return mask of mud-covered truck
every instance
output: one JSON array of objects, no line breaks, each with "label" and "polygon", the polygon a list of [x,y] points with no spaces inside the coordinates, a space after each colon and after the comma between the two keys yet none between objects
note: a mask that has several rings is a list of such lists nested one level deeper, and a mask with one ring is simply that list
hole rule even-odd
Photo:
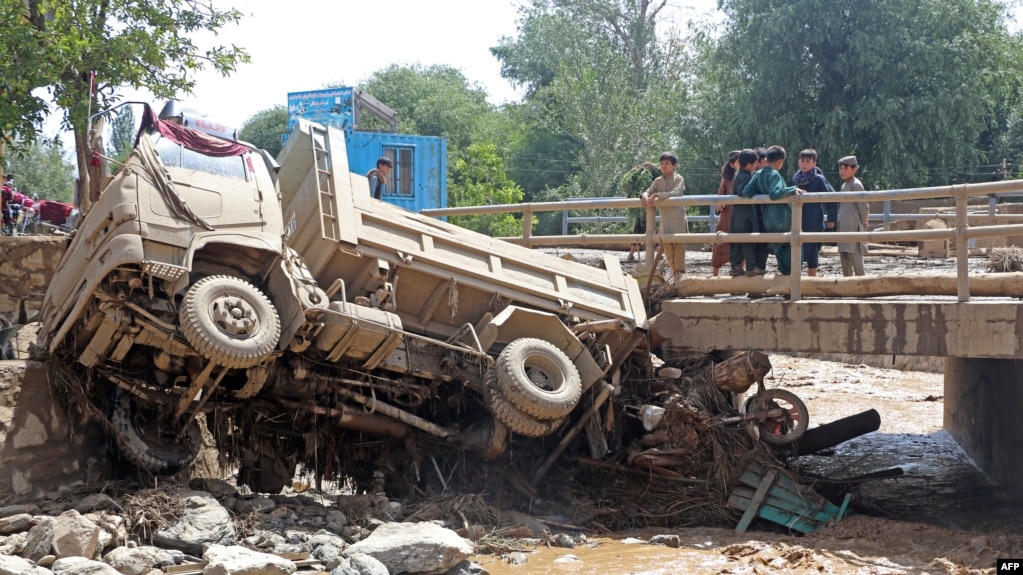
[{"label": "mud-covered truck", "polygon": [[203,122],[183,116],[157,115],[147,106],[134,152],[103,187],[102,194],[74,233],[44,299],[38,348],[51,356],[55,382],[74,405],[99,420],[126,459],[153,473],[169,473],[189,464],[200,446],[198,419],[201,413],[223,452],[237,457],[240,482],[262,491],[276,491],[289,482],[300,462],[323,474],[339,474],[360,437],[439,440],[498,457],[512,434],[534,438],[557,434],[602,381],[610,381],[632,356],[641,358],[649,323],[637,283],[622,272],[616,258],[606,257],[603,268],[582,265],[494,239],[372,199],[366,178],[348,171],[343,133],[301,120],[277,160],[255,147],[202,132]]}]

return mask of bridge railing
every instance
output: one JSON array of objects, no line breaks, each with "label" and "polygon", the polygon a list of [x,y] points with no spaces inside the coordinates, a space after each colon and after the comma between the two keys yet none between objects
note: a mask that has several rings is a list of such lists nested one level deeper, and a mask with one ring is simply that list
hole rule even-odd
[{"label": "bridge railing", "polygon": [[[1014,223],[969,227],[968,199],[973,196],[1010,195],[1023,192],[1023,180],[1005,180],[996,182],[879,191],[810,193],[774,201],[763,195],[748,199],[730,195],[688,195],[660,201],[660,207],[711,206],[712,214],[716,205],[787,203],[791,205],[793,222],[801,222],[803,205],[810,203],[882,202],[921,199],[952,198],[955,202],[955,226],[943,229],[909,230],[885,230],[862,232],[802,232],[797,225],[790,232],[741,234],[720,232],[667,234],[655,233],[655,208],[646,208],[647,234],[585,234],[546,236],[532,236],[533,213],[575,210],[614,209],[642,207],[639,199],[621,198],[597,198],[551,202],[459,207],[422,210],[422,214],[437,217],[505,213],[523,213],[523,232],[521,236],[501,239],[529,247],[572,245],[596,245],[644,243],[649,254],[656,243],[704,244],[709,243],[790,243],[794,256],[800,253],[803,242],[882,242],[947,240],[955,244],[957,263],[957,295],[960,302],[969,301],[968,245],[971,239],[1023,235],[1023,223]],[[794,265],[790,279],[790,294],[793,301],[800,299],[800,275]],[[1018,217],[984,215],[985,221],[996,216],[996,221],[1021,221]]]}]

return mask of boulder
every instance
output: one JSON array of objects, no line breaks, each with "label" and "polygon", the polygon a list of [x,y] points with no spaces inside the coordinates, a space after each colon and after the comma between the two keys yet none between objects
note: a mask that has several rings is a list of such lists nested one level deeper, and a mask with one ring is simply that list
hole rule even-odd
[{"label": "boulder", "polygon": [[182,516],[173,524],[155,532],[154,541],[158,546],[180,549],[190,554],[201,555],[206,544],[232,545],[236,542],[236,529],[227,510],[222,507],[213,496],[205,492],[185,491],[180,494],[185,506]]},{"label": "boulder", "polygon": [[37,524],[30,529],[22,552],[22,556],[33,561],[38,561],[42,558],[50,554],[53,546],[54,531],[56,524],[56,519],[52,517],[43,517]]},{"label": "boulder", "polygon": [[203,575],[289,575],[297,570],[296,565],[291,561],[275,555],[255,551],[239,546],[226,546],[212,543],[207,549],[202,558],[209,563],[203,570]]},{"label": "boulder", "polygon": [[383,563],[391,573],[413,573],[436,574],[445,572],[470,556],[474,550],[473,545],[450,530],[433,523],[386,523],[375,530],[365,539],[348,547],[342,555],[349,558],[358,552],[372,556]]},{"label": "boulder", "polygon": [[32,526],[33,520],[33,516],[27,513],[16,514],[5,517],[0,517],[0,535],[8,535],[29,530]]},{"label": "boulder", "polygon": [[34,566],[32,562],[21,557],[10,555],[0,555],[0,575],[51,575],[50,571],[44,568]]},{"label": "boulder", "polygon": [[145,575],[155,568],[159,568],[174,565],[175,561],[171,555],[162,549],[152,546],[141,546],[136,548],[120,547],[115,548],[103,557],[103,561],[124,575]]},{"label": "boulder", "polygon": [[73,556],[92,559],[98,551],[100,528],[96,523],[84,517],[78,511],[70,510],[57,517],[53,533],[53,551],[58,559]]},{"label": "boulder", "polygon": [[84,557],[75,556],[57,559],[53,564],[51,568],[53,575],[121,575],[118,571],[109,565],[100,561],[88,559]]}]

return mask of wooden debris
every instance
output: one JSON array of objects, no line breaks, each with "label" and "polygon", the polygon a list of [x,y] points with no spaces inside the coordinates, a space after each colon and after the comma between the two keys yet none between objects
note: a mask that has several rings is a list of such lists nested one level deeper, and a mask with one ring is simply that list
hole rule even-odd
[{"label": "wooden debris", "polygon": [[724,391],[735,393],[742,393],[746,391],[755,383],[762,380],[772,368],[769,358],[766,354],[756,351],[752,351],[735,356],[713,366],[713,381],[716,387]]}]

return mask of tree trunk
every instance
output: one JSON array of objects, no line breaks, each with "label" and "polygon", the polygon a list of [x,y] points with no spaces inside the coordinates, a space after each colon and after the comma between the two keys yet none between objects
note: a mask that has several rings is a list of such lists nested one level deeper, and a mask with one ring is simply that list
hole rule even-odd
[{"label": "tree trunk", "polygon": [[[882,297],[902,295],[941,296],[957,296],[957,277],[953,274],[937,275],[875,276],[813,278],[805,277],[801,279],[801,297]],[[788,276],[769,275],[765,276],[726,278],[700,278],[686,277],[673,283],[677,297],[710,296],[720,294],[740,295],[750,293],[765,295],[779,295],[790,293],[790,280]],[[969,280],[970,295],[981,297],[1023,297],[1023,273],[999,273],[971,276]]]},{"label": "tree trunk", "polygon": [[716,387],[724,391],[735,393],[742,393],[749,389],[754,383],[762,379],[772,368],[768,356],[761,352],[751,351],[735,356],[713,366],[713,380]]},{"label": "tree trunk", "polygon": [[76,180],[75,199],[79,206],[82,216],[88,213],[91,207],[92,203],[89,192],[89,180],[88,163],[90,155],[88,147],[88,142],[86,129],[75,126],[73,130],[75,141],[76,156],[78,172]]}]

